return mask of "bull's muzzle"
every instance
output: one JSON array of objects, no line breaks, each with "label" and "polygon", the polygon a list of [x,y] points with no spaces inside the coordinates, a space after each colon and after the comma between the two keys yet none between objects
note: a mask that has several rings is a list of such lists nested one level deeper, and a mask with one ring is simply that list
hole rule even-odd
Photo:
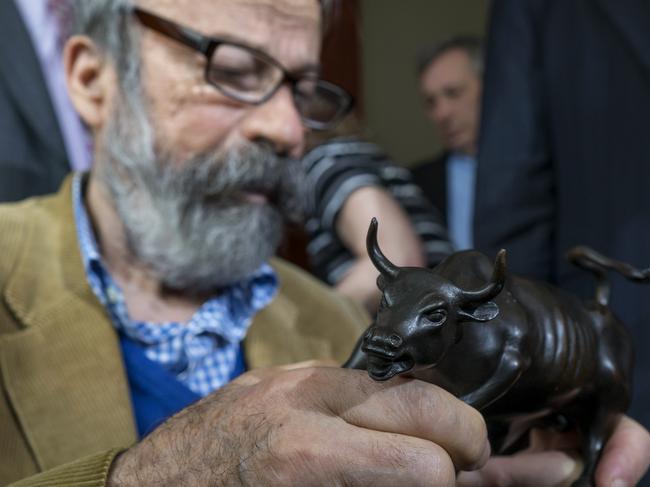
[{"label": "bull's muzzle", "polygon": [[362,350],[367,356],[367,369],[371,378],[378,381],[388,380],[394,376],[411,370],[414,366],[414,360],[406,352],[404,348],[404,340],[397,334],[386,335],[378,333],[374,329],[370,329],[364,337],[362,345]]}]

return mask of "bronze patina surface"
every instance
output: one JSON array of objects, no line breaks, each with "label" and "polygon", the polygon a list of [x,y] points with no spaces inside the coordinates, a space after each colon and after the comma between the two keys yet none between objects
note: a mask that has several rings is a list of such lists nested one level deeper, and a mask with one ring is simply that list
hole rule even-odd
[{"label": "bronze patina surface", "polygon": [[383,295],[376,319],[361,337],[345,367],[365,369],[374,380],[383,381],[402,373],[439,385],[482,412],[487,421],[494,450],[503,450],[512,437],[505,438],[511,423],[517,419],[528,418],[524,432],[530,427],[542,425],[577,429],[582,436],[585,470],[575,486],[593,485],[593,475],[602,449],[618,418],[627,408],[630,400],[633,351],[626,329],[608,307],[607,270],[615,270],[631,280],[650,282],[650,270],[640,270],[605,257],[586,247],[576,247],[568,255],[574,263],[594,273],[598,279],[596,300],[584,301],[553,286],[507,274],[505,249],[499,252],[494,263],[478,251],[459,252],[450,256],[433,270],[395,266],[382,253],[377,242],[377,222],[373,218],[367,236],[368,253],[380,273],[377,283]]}]

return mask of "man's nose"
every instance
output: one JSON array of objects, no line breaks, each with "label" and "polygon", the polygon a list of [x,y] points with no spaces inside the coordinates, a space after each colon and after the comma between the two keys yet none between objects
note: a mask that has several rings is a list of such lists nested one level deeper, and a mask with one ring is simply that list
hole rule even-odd
[{"label": "man's nose", "polygon": [[452,109],[451,104],[443,101],[440,101],[432,112],[432,117],[435,123],[440,124],[447,124],[452,116]]},{"label": "man's nose", "polygon": [[256,142],[263,141],[270,144],[277,153],[285,156],[298,157],[302,155],[306,130],[296,106],[289,86],[284,85],[269,100],[262,104],[254,107],[244,120],[242,130],[244,138]]}]

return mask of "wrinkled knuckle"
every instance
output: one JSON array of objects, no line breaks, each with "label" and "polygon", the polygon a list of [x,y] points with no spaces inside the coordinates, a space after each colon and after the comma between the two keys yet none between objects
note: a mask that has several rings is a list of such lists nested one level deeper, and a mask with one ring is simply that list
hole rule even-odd
[{"label": "wrinkled knuckle", "polygon": [[395,444],[377,442],[370,450],[370,454],[375,463],[381,466],[388,471],[399,470],[406,470],[414,468],[421,455],[416,451],[406,449]]},{"label": "wrinkled knuckle", "polygon": [[435,486],[455,486],[456,470],[447,452],[441,447],[422,442],[421,446],[412,444],[400,445],[383,443],[377,444],[371,452],[371,457],[379,470],[391,475],[400,472],[409,476],[421,479],[434,479]]},{"label": "wrinkled knuckle", "polygon": [[301,368],[280,373],[274,376],[264,383],[268,391],[284,395],[290,394],[297,389],[309,387],[311,382],[310,378],[313,374],[313,369],[305,368]]},{"label": "wrinkled knuckle", "polygon": [[431,384],[421,381],[414,381],[409,384],[408,402],[415,406],[417,413],[435,411],[440,408],[444,401],[441,396],[445,394],[443,390]]},{"label": "wrinkled knuckle", "polygon": [[465,455],[461,467],[467,470],[473,470],[482,466],[487,461],[490,451],[487,428],[484,418],[478,411],[471,409],[463,423],[466,429],[463,436],[468,439],[465,448]]},{"label": "wrinkled knuckle", "polygon": [[322,369],[313,369],[309,368],[292,371],[290,375],[290,386],[284,391],[293,403],[297,404],[314,403],[319,402],[319,398],[329,390],[331,389],[331,385],[327,381],[326,374],[322,373]]},{"label": "wrinkled knuckle", "polygon": [[481,413],[474,409],[470,409],[466,423],[470,430],[469,434],[470,434],[476,439],[475,443],[481,446],[488,442],[488,433],[486,423],[484,418]]},{"label": "wrinkled knuckle", "polygon": [[270,404],[274,404],[276,398],[284,396],[292,385],[282,376],[276,376],[274,377],[268,378],[257,384],[250,390],[250,394],[258,398],[258,402],[265,402]]},{"label": "wrinkled knuckle", "polygon": [[[430,456],[428,459],[429,463],[429,468],[433,470],[430,474],[436,480],[435,485],[445,487],[456,487],[456,469],[448,455],[438,455],[433,463]],[[423,459],[425,462],[427,459]]]},{"label": "wrinkled knuckle", "polygon": [[299,473],[313,471],[314,466],[320,463],[322,460],[318,443],[313,441],[313,439],[300,433],[301,429],[292,429],[284,434],[278,436],[272,446],[272,454],[268,467],[274,472],[274,477],[285,480],[285,485],[290,485]]}]

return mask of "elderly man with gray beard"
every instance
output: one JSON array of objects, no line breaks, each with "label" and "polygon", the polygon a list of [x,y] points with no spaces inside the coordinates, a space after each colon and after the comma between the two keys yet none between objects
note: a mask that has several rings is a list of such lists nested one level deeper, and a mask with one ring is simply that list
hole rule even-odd
[{"label": "elderly man with gray beard", "polygon": [[[495,477],[523,485],[557,485],[576,474],[577,462],[558,450],[490,460],[484,422],[477,412],[434,385],[404,378],[378,385],[361,372],[299,361],[310,359],[344,360],[368,320],[363,311],[284,262],[271,258],[280,238],[283,219],[295,217],[300,209],[300,180],[295,158],[301,154],[305,130],[330,127],[346,112],[350,99],[341,89],[317,78],[323,12],[332,6],[323,0],[246,0],[78,0],[79,34],[66,45],[65,60],[68,88],[76,109],[95,137],[94,168],[89,175],[77,174],[66,181],[57,195],[0,207],[0,484],[37,485],[455,485],[457,471],[481,468],[474,476],[462,473],[458,480],[469,486]],[[624,417],[608,448],[599,476],[608,484],[615,477],[634,482],[650,449],[643,429]]]}]

